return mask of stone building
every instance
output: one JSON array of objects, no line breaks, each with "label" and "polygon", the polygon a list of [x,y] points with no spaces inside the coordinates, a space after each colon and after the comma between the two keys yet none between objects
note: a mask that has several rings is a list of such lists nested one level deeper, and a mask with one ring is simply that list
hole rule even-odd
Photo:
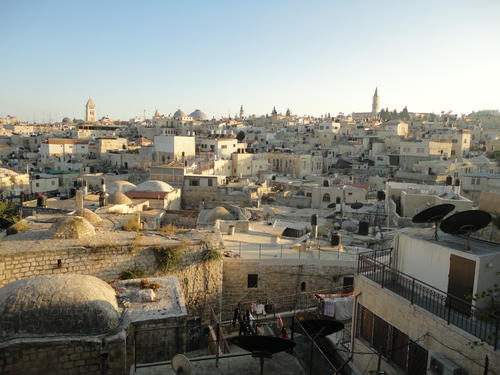
[{"label": "stone building", "polygon": [[87,122],[91,122],[91,123],[96,121],[96,107],[92,99],[90,98],[89,98],[86,104],[85,109],[86,109],[85,116],[85,121]]},{"label": "stone building", "polygon": [[[400,234],[395,240],[395,247],[392,254],[388,252],[361,256],[355,283],[355,291],[359,293],[355,303],[355,313],[353,317],[351,347],[353,368],[369,371],[383,371],[387,374],[429,374],[428,368],[441,368],[443,373],[456,373],[479,374],[485,373],[486,357],[489,361],[489,370],[500,367],[500,355],[498,350],[498,317],[488,313],[491,301],[486,299],[470,302],[466,297],[486,290],[498,280],[498,245],[471,240],[471,250],[467,250],[463,239],[440,232],[440,241],[432,240],[432,230],[412,229]],[[345,359],[350,354],[341,352]]]},{"label": "stone building", "polygon": [[[0,370],[2,374],[78,374],[126,374],[131,366],[137,363],[152,362],[165,359],[185,350],[185,329],[187,313],[182,293],[176,277],[168,277],[138,280],[129,280],[118,283],[114,288],[94,276],[67,274],[34,277],[15,281],[0,289],[0,311],[2,318],[0,325]],[[156,291],[142,286],[154,284]]]}]

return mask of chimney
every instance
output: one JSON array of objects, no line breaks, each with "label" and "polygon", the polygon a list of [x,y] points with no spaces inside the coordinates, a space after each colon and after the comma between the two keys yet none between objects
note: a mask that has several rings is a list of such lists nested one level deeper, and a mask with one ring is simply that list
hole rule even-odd
[{"label": "chimney", "polygon": [[75,200],[75,208],[78,214],[82,209],[83,211],[83,191],[80,189],[76,191]]}]

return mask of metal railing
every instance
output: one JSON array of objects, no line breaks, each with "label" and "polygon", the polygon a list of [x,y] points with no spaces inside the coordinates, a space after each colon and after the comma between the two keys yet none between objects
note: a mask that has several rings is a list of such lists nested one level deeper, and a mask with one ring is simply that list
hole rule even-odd
[{"label": "metal railing", "polygon": [[337,287],[328,289],[311,291],[312,292],[302,292],[289,295],[285,295],[277,297],[265,297],[267,296],[256,297],[250,300],[243,300],[238,303],[223,306],[221,310],[214,308],[215,314],[219,317],[220,321],[229,321],[233,319],[235,309],[237,308],[241,311],[251,310],[251,305],[259,303],[270,306],[266,315],[273,316],[280,313],[301,311],[318,307],[320,301],[313,295],[341,292],[348,287]]},{"label": "metal railing", "polygon": [[491,312],[479,309],[470,302],[452,295],[393,268],[383,262],[372,253],[363,253],[358,257],[358,275],[364,276],[409,301],[446,321],[447,325],[453,325],[465,331],[481,340],[493,346],[496,351],[498,349],[499,339],[500,317]]}]

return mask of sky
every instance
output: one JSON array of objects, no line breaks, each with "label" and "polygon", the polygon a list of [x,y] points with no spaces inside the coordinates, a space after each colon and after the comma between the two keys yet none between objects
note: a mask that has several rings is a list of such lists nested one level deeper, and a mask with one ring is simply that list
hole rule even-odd
[{"label": "sky", "polygon": [[323,0],[286,1],[272,0],[129,1],[125,0],[46,1],[0,0],[0,116],[13,115],[25,121],[60,121],[63,117],[84,118],[84,104],[90,96],[96,104],[97,115],[126,120],[135,116],[151,116],[157,107],[163,114],[169,114],[180,108],[189,113],[199,107],[211,117],[234,115],[243,103],[246,114],[269,114],[274,106],[283,114],[289,107],[294,114],[320,114],[371,110],[371,99],[376,86],[379,90],[381,106],[400,110],[407,104],[409,111],[467,113],[475,110],[500,108],[500,0]]}]

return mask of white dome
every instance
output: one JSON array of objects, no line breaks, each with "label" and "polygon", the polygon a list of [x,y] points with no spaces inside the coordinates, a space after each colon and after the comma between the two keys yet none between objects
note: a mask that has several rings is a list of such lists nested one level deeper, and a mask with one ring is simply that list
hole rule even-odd
[{"label": "white dome", "polygon": [[118,180],[112,182],[108,184],[106,188],[107,192],[111,194],[117,192],[125,193],[126,192],[130,190],[136,189],[136,185],[124,180]]},{"label": "white dome", "polygon": [[164,182],[156,180],[149,180],[147,181],[142,183],[138,185],[133,189],[131,190],[140,191],[145,191],[164,192],[171,192],[175,189],[174,188],[168,184]]},{"label": "white dome", "polygon": [[198,121],[206,121],[208,120],[208,116],[203,112],[199,109],[196,109],[195,111],[190,114],[190,116],[194,119]]},{"label": "white dome", "polygon": [[179,109],[174,113],[173,117],[175,118],[179,118],[186,117],[186,114],[180,109]]}]

